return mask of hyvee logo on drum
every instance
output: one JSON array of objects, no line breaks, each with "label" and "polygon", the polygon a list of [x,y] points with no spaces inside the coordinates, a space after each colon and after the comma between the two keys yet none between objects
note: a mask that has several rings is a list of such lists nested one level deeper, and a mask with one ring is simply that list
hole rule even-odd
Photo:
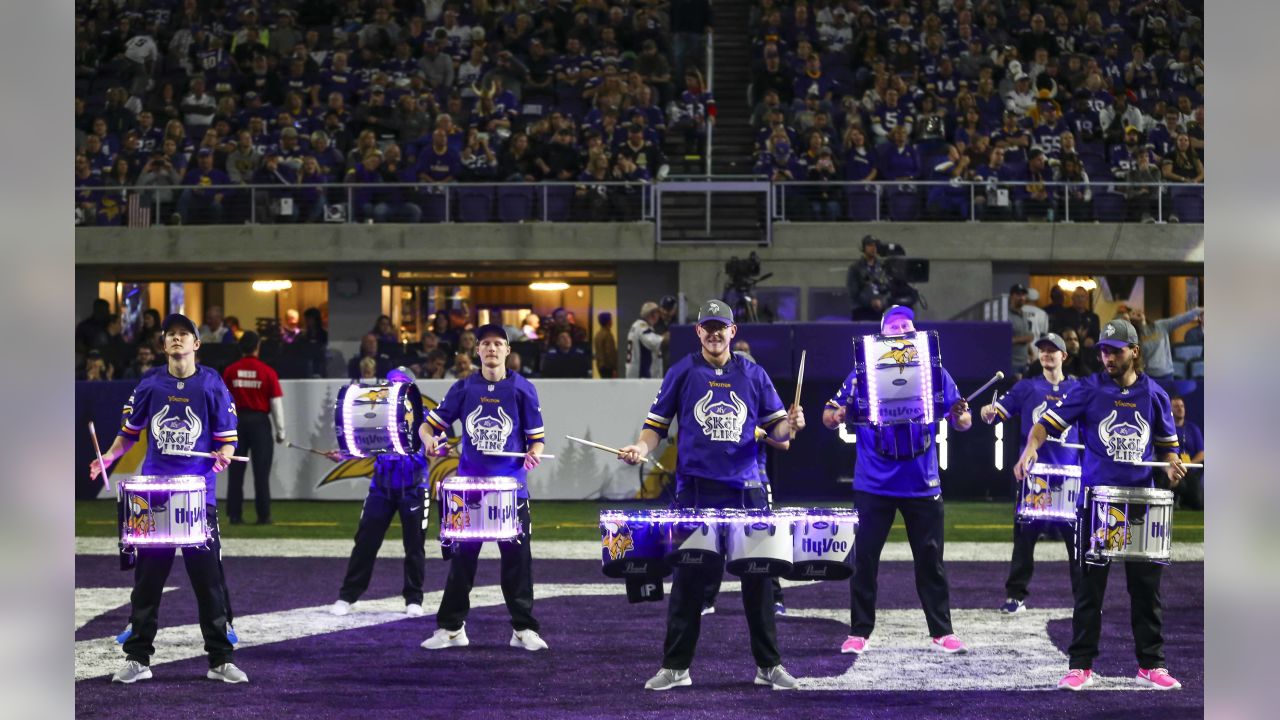
[{"label": "hyvee logo on drum", "polygon": [[806,553],[825,554],[834,552],[841,553],[847,553],[849,550],[849,543],[845,541],[828,538],[815,539],[807,538],[802,538],[801,543],[802,551]]}]

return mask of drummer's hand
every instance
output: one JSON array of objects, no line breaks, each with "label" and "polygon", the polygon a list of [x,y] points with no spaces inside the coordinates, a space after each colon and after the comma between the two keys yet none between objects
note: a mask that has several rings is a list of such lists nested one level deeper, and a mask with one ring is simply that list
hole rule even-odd
[{"label": "drummer's hand", "polygon": [[529,448],[525,455],[523,465],[524,470],[530,470],[538,467],[542,459],[540,455],[545,447],[543,443],[536,443]]},{"label": "drummer's hand", "polygon": [[102,461],[101,465],[96,457],[90,463],[90,480],[96,480],[99,475],[102,474],[104,465],[108,468],[116,460],[108,453],[102,455]]},{"label": "drummer's hand", "polygon": [[1187,470],[1180,456],[1172,453],[1166,458],[1169,464],[1165,469],[1167,475],[1169,479],[1171,488],[1177,488],[1180,484],[1181,480],[1186,476]]},{"label": "drummer's hand", "polygon": [[847,412],[846,408],[842,406],[836,409],[825,409],[823,417],[824,423],[828,428],[835,429],[844,423]]},{"label": "drummer's hand", "polygon": [[969,411],[969,405],[967,399],[961,398],[950,407],[950,415],[953,420],[958,419],[960,416]]},{"label": "drummer's hand", "polygon": [[227,468],[231,462],[230,457],[233,452],[227,445],[217,451],[213,452],[212,455],[214,462],[212,470],[215,473],[221,472]]},{"label": "drummer's hand", "polygon": [[793,438],[799,431],[804,429],[806,423],[802,407],[798,404],[793,404],[789,410],[787,416],[787,421],[789,428],[790,434]]},{"label": "drummer's hand", "polygon": [[1014,468],[1014,474],[1016,479],[1021,482],[1025,480],[1030,470],[1037,460],[1038,455],[1036,451],[1028,447],[1020,457]]},{"label": "drummer's hand", "polygon": [[619,459],[630,465],[636,465],[643,462],[647,453],[645,448],[641,445],[633,444],[624,447],[620,449]]},{"label": "drummer's hand", "polygon": [[336,463],[341,462],[345,459],[345,457],[340,450],[335,449],[324,453],[324,456]]},{"label": "drummer's hand", "polygon": [[993,404],[989,404],[982,407],[980,411],[981,419],[988,424],[993,424],[998,418],[998,414]]}]

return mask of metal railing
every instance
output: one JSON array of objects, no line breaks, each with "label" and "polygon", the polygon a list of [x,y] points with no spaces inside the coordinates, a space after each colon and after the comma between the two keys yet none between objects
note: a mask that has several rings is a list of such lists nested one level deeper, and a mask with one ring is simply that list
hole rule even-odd
[{"label": "metal railing", "polygon": [[[1104,222],[1203,222],[1203,185],[1159,183],[1059,182],[833,181],[829,182],[733,180],[726,178],[669,178],[662,182],[591,181],[478,183],[411,183],[184,186],[76,186],[77,225],[94,225],[445,222],[525,222],[653,221],[660,238],[662,219],[656,204],[663,193],[759,192],[768,194],[767,222],[993,221]],[[1047,190],[1050,197],[1039,199],[1024,189],[1032,185]]]}]

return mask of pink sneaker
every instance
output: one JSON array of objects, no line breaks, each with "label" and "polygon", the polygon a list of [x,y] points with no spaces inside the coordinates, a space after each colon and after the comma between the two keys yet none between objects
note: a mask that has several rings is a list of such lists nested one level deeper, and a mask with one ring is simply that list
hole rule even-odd
[{"label": "pink sneaker", "polygon": [[1079,691],[1093,684],[1094,680],[1093,674],[1090,669],[1072,669],[1069,673],[1060,680],[1057,687],[1062,690]]},{"label": "pink sneaker", "polygon": [[1145,669],[1140,668],[1137,674],[1136,678],[1139,685],[1150,687],[1157,690],[1172,690],[1181,689],[1181,683],[1170,675],[1165,668]]},{"label": "pink sneaker", "polygon": [[855,654],[859,655],[867,649],[868,642],[868,638],[857,636],[848,636],[841,646],[841,654]]},{"label": "pink sneaker", "polygon": [[951,634],[941,637],[933,638],[931,644],[933,649],[948,654],[967,653],[968,649],[960,639],[955,634]]}]

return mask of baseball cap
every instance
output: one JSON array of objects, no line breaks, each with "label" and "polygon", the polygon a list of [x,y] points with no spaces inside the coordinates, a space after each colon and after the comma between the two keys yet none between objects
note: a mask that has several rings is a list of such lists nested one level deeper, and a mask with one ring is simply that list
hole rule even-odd
[{"label": "baseball cap", "polygon": [[1064,339],[1056,333],[1048,333],[1036,341],[1035,345],[1038,347],[1046,343],[1051,344],[1056,349],[1066,354],[1067,350]]},{"label": "baseball cap", "polygon": [[475,329],[474,333],[478,342],[489,336],[496,336],[509,341],[508,335],[502,325],[495,323],[490,323],[481,326]]},{"label": "baseball cap", "polygon": [[659,306],[656,302],[648,301],[641,305],[639,314],[642,318],[658,310]]},{"label": "baseball cap", "polygon": [[241,351],[246,354],[250,353],[258,349],[260,338],[256,332],[252,331],[246,331],[241,337],[238,342]]},{"label": "baseball cap", "polygon": [[1040,294],[1036,288],[1028,288],[1027,293],[1028,299],[1032,302],[1036,302],[1040,300]]},{"label": "baseball cap", "polygon": [[1029,80],[1029,76],[1025,73],[1019,73],[1014,77],[1015,81]]},{"label": "baseball cap", "polygon": [[678,303],[677,298],[673,295],[665,295],[659,300],[659,305],[662,309],[669,310],[676,307]]},{"label": "baseball cap", "polygon": [[1020,294],[1027,294],[1028,292],[1027,288],[1021,283],[1019,283],[1012,285],[1009,291],[1009,295]]},{"label": "baseball cap", "polygon": [[1125,132],[1126,134],[1131,132],[1135,133],[1139,132],[1138,128],[1132,125],[1125,126]]},{"label": "baseball cap", "polygon": [[1139,337],[1137,331],[1129,321],[1122,319],[1114,319],[1106,324],[1102,329],[1099,344],[1115,348],[1122,348],[1126,346],[1139,345]]},{"label": "baseball cap", "polygon": [[886,324],[889,319],[896,315],[903,315],[914,322],[914,312],[910,307],[902,305],[894,305],[889,308],[883,313],[881,321],[881,331],[883,332]]},{"label": "baseball cap", "polygon": [[732,310],[728,304],[718,299],[711,299],[704,303],[699,310],[698,319],[698,324],[701,325],[706,322],[715,321],[730,325],[734,323]]},{"label": "baseball cap", "polygon": [[162,324],[162,332],[167,333],[172,327],[176,326],[184,328],[194,335],[198,335],[198,331],[197,327],[193,321],[185,315],[178,313],[174,313],[167,316]]},{"label": "baseball cap", "polygon": [[408,368],[403,366],[399,366],[388,371],[386,377],[388,381],[395,382],[403,382],[412,383],[416,381],[416,375]]},{"label": "baseball cap", "polygon": [[213,151],[209,148],[202,148],[197,152],[197,156],[200,157],[209,156],[213,154]]}]

